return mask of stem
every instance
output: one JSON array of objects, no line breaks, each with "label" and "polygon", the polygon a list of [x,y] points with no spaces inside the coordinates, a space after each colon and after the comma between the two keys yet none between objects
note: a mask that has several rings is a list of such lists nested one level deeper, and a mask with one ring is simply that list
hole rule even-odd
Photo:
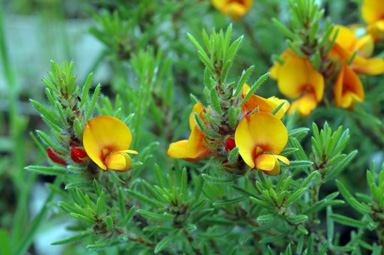
[{"label": "stem", "polygon": [[183,232],[185,236],[186,236],[189,243],[191,247],[191,248],[196,255],[202,255],[202,254],[199,249],[195,248],[193,244],[194,240],[194,239],[190,234],[189,232],[184,229],[183,228]]}]

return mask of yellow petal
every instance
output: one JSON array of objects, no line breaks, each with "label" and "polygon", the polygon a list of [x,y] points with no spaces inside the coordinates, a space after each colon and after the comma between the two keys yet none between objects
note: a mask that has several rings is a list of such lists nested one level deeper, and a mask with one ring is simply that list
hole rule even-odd
[{"label": "yellow petal", "polygon": [[262,170],[271,171],[275,168],[275,164],[278,163],[274,156],[273,156],[269,154],[264,154],[257,156],[255,160],[255,168]]},{"label": "yellow petal", "polygon": [[248,12],[252,4],[253,0],[211,0],[213,6],[225,15],[230,15],[232,19],[236,20]]},{"label": "yellow petal", "polygon": [[297,111],[300,118],[304,118],[308,116],[316,107],[318,103],[317,102],[316,96],[314,95],[315,94],[310,92],[305,94],[300,98],[292,103],[287,115],[291,115],[293,112]]},{"label": "yellow petal", "polygon": [[[257,159],[261,156],[268,156],[269,165],[270,164],[271,164],[273,159],[273,168],[269,170],[264,169],[260,168],[259,169],[263,171],[266,174],[271,176],[275,176],[279,174],[280,172],[280,165],[276,158],[274,156],[265,154],[264,155],[260,155]],[[268,161],[266,160],[264,159],[264,161]]]},{"label": "yellow petal", "polygon": [[354,46],[358,51],[358,55],[364,58],[367,58],[371,56],[374,50],[374,41],[372,36],[370,35],[365,35],[357,40],[356,44]]},{"label": "yellow petal", "polygon": [[174,158],[186,158],[186,149],[188,142],[188,140],[183,140],[170,144],[170,146],[167,153],[169,157]]},{"label": "yellow petal", "polygon": [[106,156],[104,161],[106,166],[107,166],[107,169],[118,171],[123,171],[121,172],[127,171],[131,169],[131,159],[129,155],[125,153],[121,152],[116,152]]},{"label": "yellow petal", "polygon": [[106,170],[106,166],[103,162],[105,154],[103,153],[105,152],[109,153],[128,149],[130,145],[132,140],[132,136],[129,128],[120,120],[114,117],[108,116],[100,116],[92,119],[88,121],[84,130],[83,136],[83,140],[84,148],[90,158],[102,169]]},{"label": "yellow petal", "polygon": [[364,0],[362,6],[362,15],[366,23],[370,24],[382,19],[384,19],[384,5],[382,0]]},{"label": "yellow petal", "polygon": [[250,116],[246,115],[240,122],[236,129],[235,134],[235,142],[238,147],[239,145],[239,153],[246,164],[252,168],[254,168],[255,164],[254,165],[254,160],[256,145],[250,133],[251,131],[249,125],[250,120]]},{"label": "yellow petal", "polygon": [[322,75],[313,68],[309,60],[303,58],[297,57],[293,57],[285,62],[279,73],[278,84],[279,89],[282,93],[288,97],[293,98],[298,98],[301,94],[309,91],[314,93],[318,102],[322,99],[324,91],[324,80]]},{"label": "yellow petal", "polygon": [[283,162],[287,165],[290,165],[290,161],[285,157],[280,155],[273,155],[274,157]]},{"label": "yellow petal", "polygon": [[384,19],[377,21],[371,24],[367,27],[367,31],[373,38],[375,43],[376,42],[383,42],[384,40]]},{"label": "yellow petal", "polygon": [[205,134],[195,126],[192,130],[191,135],[190,135],[186,149],[186,156],[187,158],[196,159],[200,160],[201,159],[209,156],[210,149],[208,147],[205,142]]},{"label": "yellow petal", "polygon": [[[279,76],[279,72],[280,72],[282,66],[279,62],[275,61],[274,60],[274,65],[270,68],[269,73],[270,71],[270,77],[273,79],[277,80]],[[280,59],[282,60],[286,60],[293,56],[295,57],[296,55],[288,48],[280,55]]]},{"label": "yellow petal", "polygon": [[356,55],[351,65],[351,68],[358,73],[368,75],[379,75],[384,73],[384,59],[378,58],[372,58],[366,59]]},{"label": "yellow petal", "polygon": [[189,125],[191,130],[193,129],[196,124],[196,123],[194,116],[195,111],[202,119],[204,122],[204,119],[201,114],[201,113],[205,111],[205,110],[202,104],[200,102],[195,104],[189,117]]},{"label": "yellow petal", "polygon": [[336,80],[334,90],[335,101],[335,105],[338,107],[348,108],[352,108],[354,104],[354,99],[360,102],[364,101],[364,90],[361,82],[359,78],[353,70],[346,64],[344,64]]},{"label": "yellow petal", "polygon": [[335,25],[333,30],[330,36],[332,39],[337,29],[339,30],[336,38],[335,43],[339,44],[341,46],[348,51],[354,52],[353,51],[355,50],[355,46],[357,42],[357,38],[353,32],[348,28],[344,26],[339,25]]},{"label": "yellow petal", "polygon": [[290,104],[287,100],[281,99],[278,98],[273,96],[273,97],[268,98],[268,100],[274,103],[275,103],[276,106],[273,108],[275,108],[279,105],[284,101],[285,101],[284,105],[282,107],[275,115],[277,118],[281,119],[288,110],[290,106]]},{"label": "yellow petal", "polygon": [[284,148],[288,140],[288,133],[283,123],[277,118],[269,113],[260,112],[246,116],[239,124],[235,132],[235,140],[236,144],[239,148],[239,153],[246,164],[252,168],[255,166],[255,157],[257,152],[257,148],[264,152],[268,152],[274,154],[279,154]]}]

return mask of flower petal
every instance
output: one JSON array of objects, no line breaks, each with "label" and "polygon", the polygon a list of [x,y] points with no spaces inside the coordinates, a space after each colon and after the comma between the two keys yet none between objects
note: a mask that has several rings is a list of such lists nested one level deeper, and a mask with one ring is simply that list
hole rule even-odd
[{"label": "flower petal", "polygon": [[250,116],[246,115],[240,122],[236,129],[235,134],[235,142],[236,144],[239,148],[239,153],[246,164],[252,168],[254,168],[255,164],[254,163],[254,157],[256,146],[255,142],[254,142],[250,132],[251,132],[249,125],[250,120]]},{"label": "flower petal", "polygon": [[374,58],[366,59],[357,55],[356,55],[351,65],[351,68],[358,73],[368,75],[379,75],[384,73],[384,59],[378,58]]},{"label": "flower petal", "polygon": [[331,34],[329,38],[333,38],[334,35],[337,29],[338,29],[338,33],[335,42],[341,46],[348,51],[352,52],[355,50],[355,46],[357,42],[357,38],[353,32],[348,28],[344,26],[340,25],[335,25]]},{"label": "flower petal", "polygon": [[383,0],[364,0],[362,6],[362,16],[366,23],[370,24],[381,19],[384,19],[384,5],[382,1]]},{"label": "flower petal", "polygon": [[300,118],[304,118],[308,116],[316,107],[318,103],[317,102],[316,96],[312,93],[308,92],[300,98],[292,103],[290,108],[288,112],[288,115],[290,115],[297,110],[298,114]]},{"label": "flower petal", "polygon": [[186,149],[188,142],[188,140],[183,140],[170,144],[170,146],[167,153],[169,157],[174,158],[186,158]]},{"label": "flower petal", "polygon": [[269,154],[263,154],[258,156],[257,156],[255,160],[255,168],[262,170],[271,171],[275,168],[275,164],[278,163],[274,156]]},{"label": "flower petal", "polygon": [[127,171],[131,169],[131,164],[132,162],[130,157],[128,154],[121,152],[116,152],[106,156],[104,162],[107,168],[108,169],[118,171],[123,171],[121,172]]},{"label": "flower petal", "polygon": [[360,102],[364,101],[364,90],[361,82],[359,78],[353,70],[346,64],[344,64],[336,80],[334,89],[335,101],[335,105],[338,107],[348,108],[352,108],[354,104],[354,99]]},{"label": "flower petal", "polygon": [[297,57],[293,57],[288,60],[284,64],[279,73],[278,84],[279,89],[282,93],[288,97],[293,98],[298,98],[303,92],[310,91],[314,92],[318,102],[322,99],[324,91],[324,80],[322,75],[313,68],[309,60],[303,58]]},{"label": "flower petal", "polygon": [[371,24],[367,27],[367,31],[373,38],[375,42],[383,42],[384,40],[384,19],[383,19]]},{"label": "flower petal", "polygon": [[[275,61],[274,60],[274,65],[270,68],[269,73],[270,71],[270,77],[273,79],[277,80],[279,76],[280,71],[282,66],[279,62]],[[282,60],[286,60],[292,56],[297,57],[293,52],[292,50],[288,48],[280,55],[280,59]]]},{"label": "flower petal", "polygon": [[189,125],[191,130],[193,129],[196,124],[196,123],[194,116],[195,111],[202,119],[204,122],[204,118],[201,115],[201,113],[205,111],[205,110],[202,104],[200,102],[195,104],[189,117]]},{"label": "flower petal", "polygon": [[132,140],[132,136],[129,128],[120,120],[114,117],[108,116],[98,116],[88,121],[84,130],[83,136],[83,140],[84,148],[90,158],[102,169],[106,170],[106,165],[103,163],[104,155],[103,151],[114,152],[128,149],[130,145]]},{"label": "flower petal", "polygon": [[273,155],[273,156],[287,165],[290,165],[290,161],[285,157],[280,155]]}]

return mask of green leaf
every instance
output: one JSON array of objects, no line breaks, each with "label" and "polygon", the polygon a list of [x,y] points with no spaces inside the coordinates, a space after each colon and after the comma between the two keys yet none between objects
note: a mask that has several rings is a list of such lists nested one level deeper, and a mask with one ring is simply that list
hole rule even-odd
[{"label": "green leaf", "polygon": [[207,209],[203,209],[195,214],[195,216],[194,214],[191,221],[193,225],[194,224],[198,222],[203,218],[211,214],[214,210],[214,208],[205,208]]},{"label": "green leaf", "polygon": [[245,200],[246,200],[246,197],[241,196],[243,197],[238,197],[233,199],[225,200],[224,200],[217,202],[213,203],[214,206],[223,206],[227,205],[236,204]]},{"label": "green leaf", "polygon": [[262,83],[269,77],[270,73],[269,72],[259,77],[259,78],[251,87],[249,91],[242,101],[240,105],[241,106],[245,103]]},{"label": "green leaf", "polygon": [[154,253],[158,253],[166,247],[169,243],[173,241],[176,236],[178,232],[178,230],[175,230],[175,231],[171,233],[171,234],[164,238],[157,244],[155,248]]},{"label": "green leaf", "polygon": [[351,227],[366,228],[367,226],[368,225],[360,220],[356,220],[342,215],[335,214],[331,214],[330,217],[335,221],[344,225],[351,226]]},{"label": "green leaf", "polygon": [[236,179],[238,178],[232,176],[228,178],[219,178],[211,176],[206,174],[202,174],[203,179],[207,182],[215,184],[223,184],[232,182]]},{"label": "green leaf", "polygon": [[308,220],[308,216],[304,215],[297,215],[295,216],[289,216],[288,215],[287,220],[290,222],[294,224],[298,224],[303,222],[307,220]]},{"label": "green leaf", "polygon": [[26,166],[25,169],[32,172],[45,175],[59,175],[70,174],[70,173],[66,167],[50,166]]},{"label": "green leaf", "polygon": [[350,152],[335,168],[334,168],[330,171],[324,179],[324,182],[326,182],[330,180],[336,179],[336,178],[344,169],[349,163],[353,160],[357,153],[357,150]]},{"label": "green leaf", "polygon": [[10,240],[9,236],[6,230],[7,229],[0,229],[0,254],[3,255],[8,255],[12,254],[11,244],[12,244]]},{"label": "green leaf", "polygon": [[293,160],[295,161],[290,161],[290,164],[288,165],[282,165],[281,168],[285,169],[289,169],[306,168],[311,167],[313,164],[313,162],[308,160]]},{"label": "green leaf", "polygon": [[308,188],[302,188],[300,189],[295,192],[285,201],[284,205],[286,206],[291,204],[292,203],[304,193],[307,189]]},{"label": "green leaf", "polygon": [[259,216],[256,220],[257,222],[262,223],[268,223],[275,220],[278,217],[274,214],[267,214],[265,215]]},{"label": "green leaf", "polygon": [[143,209],[138,209],[137,212],[142,215],[149,218],[156,219],[163,219],[164,217],[165,216],[155,213],[153,213]]},{"label": "green leaf", "polygon": [[74,235],[70,237],[51,243],[51,245],[59,245],[71,243],[79,241],[86,238],[86,237],[90,236],[93,232],[93,230],[89,230],[89,231],[82,232],[81,234]]},{"label": "green leaf", "polygon": [[235,90],[235,92],[233,96],[236,98],[238,96],[239,96],[242,91],[244,85],[254,69],[254,67],[252,64],[245,72],[245,70],[243,71],[241,76],[240,79],[236,85]]}]

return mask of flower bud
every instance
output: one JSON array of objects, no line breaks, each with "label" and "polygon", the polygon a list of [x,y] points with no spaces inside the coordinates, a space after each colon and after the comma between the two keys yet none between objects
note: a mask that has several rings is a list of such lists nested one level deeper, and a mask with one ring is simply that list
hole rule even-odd
[{"label": "flower bud", "polygon": [[228,137],[227,140],[226,140],[224,145],[227,151],[230,151],[236,147],[236,144],[234,139],[232,138],[234,137]]},{"label": "flower bud", "polygon": [[82,163],[88,156],[84,149],[81,147],[71,147],[71,158],[74,162],[78,163]]},{"label": "flower bud", "polygon": [[49,147],[47,149],[48,156],[53,162],[63,165],[67,166],[65,165],[67,165],[66,161],[58,156],[57,154],[61,155],[65,155],[66,154],[57,151]]}]

